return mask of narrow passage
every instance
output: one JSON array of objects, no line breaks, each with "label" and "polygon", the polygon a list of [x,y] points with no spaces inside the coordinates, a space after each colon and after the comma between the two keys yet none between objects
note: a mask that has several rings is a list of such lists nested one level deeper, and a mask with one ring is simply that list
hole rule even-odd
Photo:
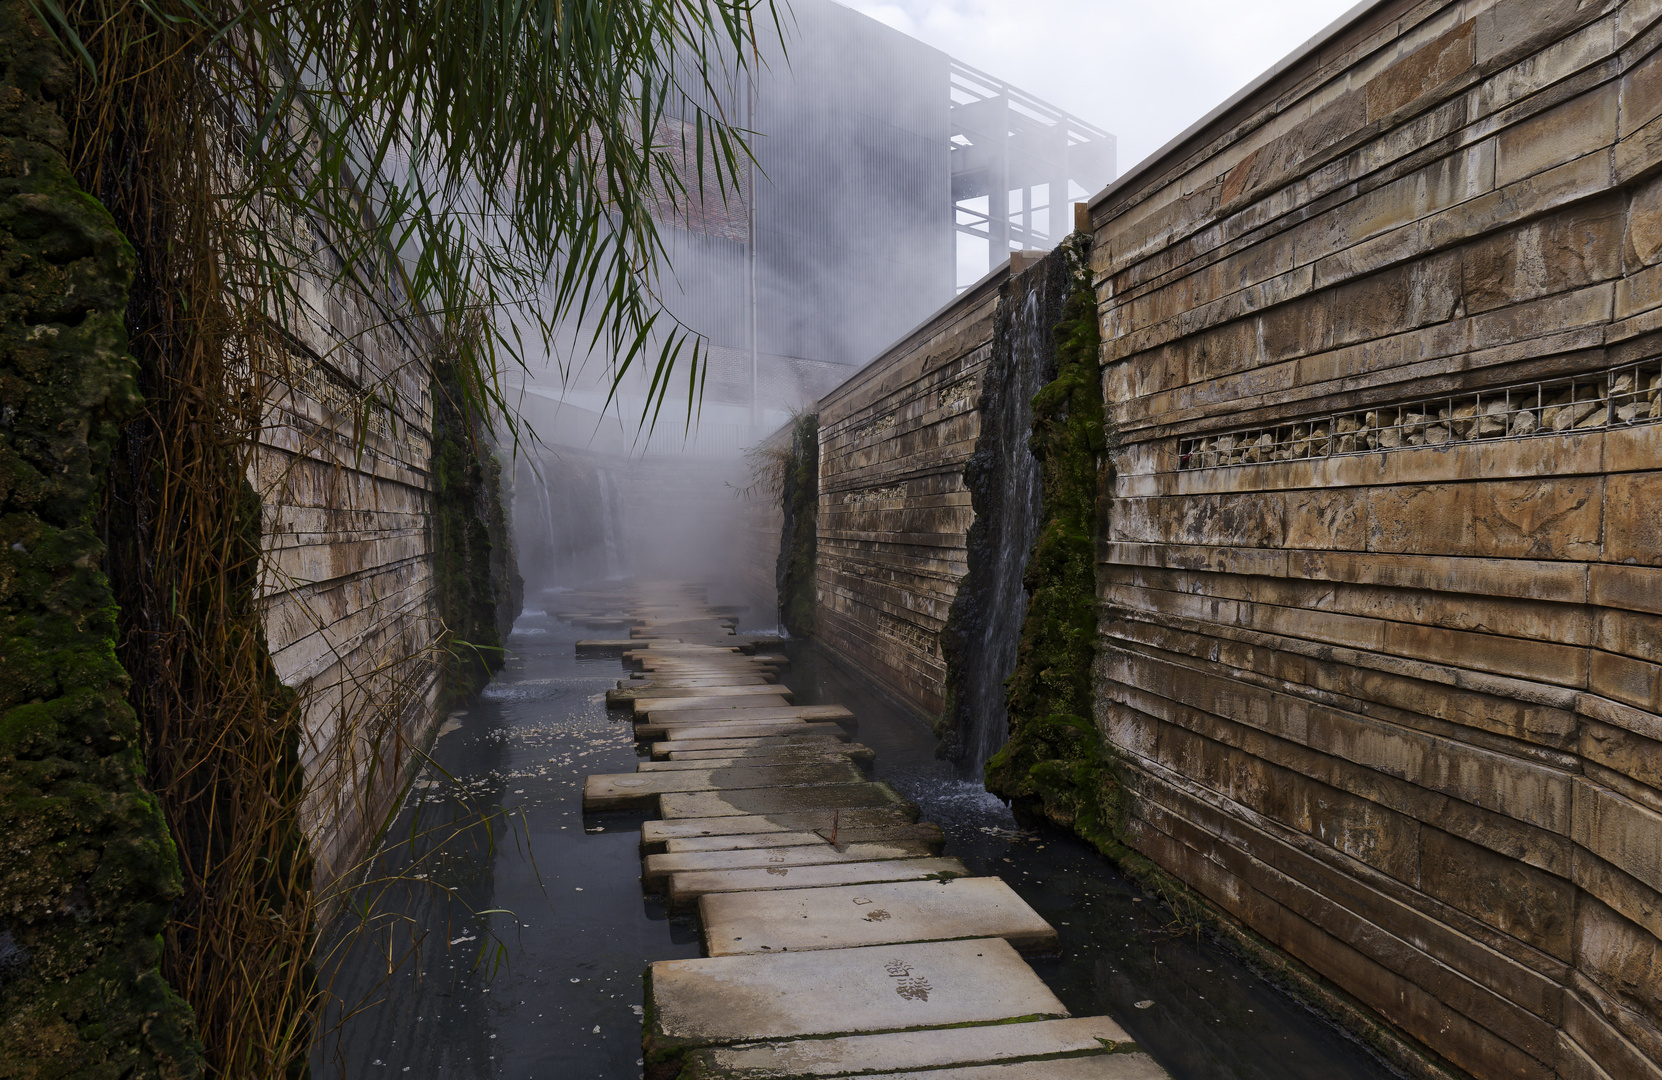
[{"label": "narrow passage", "polygon": [[631,773],[590,775],[584,786],[584,810],[648,809],[658,815],[641,826],[644,886],[664,890],[672,907],[697,909],[706,956],[653,962],[647,982],[645,1061],[648,1080],[864,1075],[898,1078],[926,1069],[937,1080],[1165,1080],[1167,1074],[1109,1017],[1074,1018],[1019,954],[1055,950],[1058,933],[998,876],[972,876],[961,860],[936,855],[945,837],[889,785],[866,777],[873,756],[837,723],[854,717],[839,705],[799,706],[777,679],[788,658],[733,639],[733,620],[710,608],[697,589],[640,600],[623,656],[639,673],[608,694],[611,704],[633,709],[636,739],[651,742],[651,757]]}]

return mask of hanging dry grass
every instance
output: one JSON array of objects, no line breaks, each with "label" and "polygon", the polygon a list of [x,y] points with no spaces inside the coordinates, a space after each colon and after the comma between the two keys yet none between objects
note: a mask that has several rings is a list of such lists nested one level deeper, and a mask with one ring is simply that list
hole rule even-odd
[{"label": "hanging dry grass", "polygon": [[[193,1006],[214,1076],[290,1077],[305,1073],[318,990],[312,962],[319,901],[305,826],[308,809],[348,798],[371,826],[390,820],[416,748],[407,745],[402,695],[432,674],[425,642],[407,637],[339,694],[342,758],[303,769],[302,702],[278,681],[264,638],[261,494],[249,482],[272,403],[297,382],[295,340],[306,317],[300,282],[364,298],[376,321],[419,320],[425,338],[454,352],[454,392],[478,415],[500,415],[503,364],[578,319],[621,377],[633,364],[650,361],[660,405],[677,364],[697,386],[697,347],[660,325],[652,281],[662,250],[652,218],[687,197],[685,160],[711,161],[714,183],[724,191],[746,151],[730,125],[705,113],[718,50],[742,66],[750,0],[665,0],[597,8],[546,0],[528,5],[200,4],[190,0],[31,0],[81,66],[71,125],[75,174],[109,209],[138,254],[127,323],[145,405],[119,438],[106,499],[107,564],[122,615],[119,654],[143,728],[148,776],[178,847],[185,888],[165,931],[164,975]],[[369,418],[392,390],[373,385],[360,391],[352,433],[361,453]],[[679,149],[657,142],[672,119]]]}]

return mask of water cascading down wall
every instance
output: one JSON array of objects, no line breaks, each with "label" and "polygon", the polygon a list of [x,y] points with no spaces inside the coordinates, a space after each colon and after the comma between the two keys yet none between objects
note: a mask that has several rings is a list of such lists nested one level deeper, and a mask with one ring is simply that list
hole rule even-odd
[{"label": "water cascading down wall", "polygon": [[[1655,512],[1662,486],[1662,10],[1650,2],[1383,2],[1357,11],[1091,202],[1090,233],[1104,412],[1096,441],[1057,439],[1076,476],[1096,475],[1094,714],[1065,741],[1018,728],[994,778],[1026,806],[1080,831],[1145,879],[1210,911],[1216,927],[1418,1076],[1662,1078],[1662,535]],[[973,289],[821,402],[817,636],[941,725],[946,746],[966,752],[974,731],[950,658],[977,608],[1009,595],[1007,562],[978,555],[972,534],[1008,542],[1008,496],[1032,474],[1006,468],[992,491],[964,478],[983,438],[990,460],[1010,421],[987,388],[1006,278]],[[1054,583],[1029,569],[1029,596]]]}]

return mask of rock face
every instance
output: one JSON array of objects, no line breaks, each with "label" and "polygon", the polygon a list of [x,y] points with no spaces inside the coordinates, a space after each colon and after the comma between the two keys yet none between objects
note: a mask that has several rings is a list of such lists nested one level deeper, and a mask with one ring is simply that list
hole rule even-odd
[{"label": "rock face", "polygon": [[1101,559],[1097,717],[1130,791],[1127,842],[1404,1034],[1476,1077],[1662,1076],[1662,716],[1662,407],[1662,180],[1662,11],[1643,3],[1507,0],[1490,5],[1389,3],[1358,16],[1182,143],[1111,187],[1091,208],[1114,482]]},{"label": "rock face", "polygon": [[139,405],[123,319],[133,272],[132,251],[105,209],[76,185],[64,157],[67,138],[58,105],[74,85],[74,75],[23,0],[0,1],[0,839],[0,1076],[182,1078],[201,1074],[201,1055],[189,1006],[169,988],[160,971],[161,929],[181,885],[176,851],[157,801],[144,786],[139,724],[125,697],[128,681],[115,656],[116,608],[100,562],[105,548],[94,525],[116,423]]}]

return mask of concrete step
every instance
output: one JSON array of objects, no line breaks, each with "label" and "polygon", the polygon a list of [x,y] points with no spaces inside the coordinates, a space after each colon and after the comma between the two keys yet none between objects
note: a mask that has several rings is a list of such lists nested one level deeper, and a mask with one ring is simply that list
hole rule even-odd
[{"label": "concrete step", "polygon": [[854,720],[854,714],[842,705],[773,705],[757,702],[741,701],[721,702],[713,706],[681,707],[663,704],[659,698],[646,703],[645,712],[649,715],[639,718],[639,722],[658,723],[706,723],[720,720],[786,718],[821,720]]},{"label": "concrete step", "polygon": [[[671,875],[666,894],[671,905],[678,908],[687,907],[707,896],[737,893],[748,894],[783,890],[813,892],[823,887],[858,886],[874,883],[923,880],[942,876],[967,876],[968,869],[956,858],[933,856],[822,865],[717,871],[676,873]],[[873,941],[889,940],[878,934]],[[719,954],[707,946],[707,953]],[[707,929],[706,942],[711,940]]]},{"label": "concrete step", "polygon": [[679,739],[741,738],[771,734],[818,734],[844,739],[849,738],[847,730],[833,721],[813,721],[790,716],[782,719],[711,719],[695,724],[635,724],[635,739],[665,739],[670,742]]},{"label": "concrete step", "polygon": [[1067,1017],[1065,1007],[1005,941],[995,938],[904,945],[663,961],[650,965],[646,1033],[648,1062],[655,1065],[702,1046],[814,1036],[862,1034],[1006,1021],[1022,1017],[1040,1019]]},{"label": "concrete step", "polygon": [[[637,764],[637,772],[677,771],[734,767],[767,767],[834,762],[851,762],[863,768],[871,764],[874,755],[869,749],[852,744],[826,742],[823,749],[813,749],[767,754],[751,754],[743,756],[699,754],[687,756],[677,754],[667,761],[646,760]],[[849,752],[838,752],[838,747],[854,747]]]},{"label": "concrete step", "polygon": [[821,810],[894,807],[906,809],[914,821],[918,812],[915,805],[905,800],[884,783],[868,781],[858,783],[786,788],[757,788],[726,791],[670,792],[659,795],[659,813],[664,819],[787,814]]},{"label": "concrete step", "polygon": [[864,780],[864,773],[850,761],[773,767],[728,767],[660,772],[617,774],[591,774],[585,780],[583,802],[584,811],[616,810],[636,806],[652,806],[662,794],[669,792],[716,792],[728,790],[793,790],[807,786],[833,784],[844,785]]},{"label": "concrete step", "polygon": [[775,683],[767,683],[757,680],[751,685],[734,685],[727,683],[716,685],[649,688],[643,689],[627,686],[611,689],[606,692],[607,705],[612,708],[633,707],[638,710],[650,708],[655,702],[677,700],[737,699],[764,701],[769,704],[780,702],[789,703],[793,696],[791,691]]},{"label": "concrete step", "polygon": [[643,822],[641,827],[643,851],[658,851],[668,840],[720,836],[756,835],[791,831],[820,831],[828,836],[835,826],[840,841],[845,830],[861,828],[881,828],[913,824],[917,816],[917,808],[908,802],[899,805],[864,808],[843,808],[834,812],[831,808],[763,814],[732,815]]},{"label": "concrete step", "polygon": [[675,710],[706,710],[713,711],[752,710],[790,707],[790,692],[773,686],[759,688],[764,692],[755,694],[734,694],[700,693],[696,696],[647,696],[634,701],[634,709],[637,719],[648,720],[648,713]]},{"label": "concrete step", "polygon": [[776,682],[776,678],[769,673],[696,674],[659,676],[654,672],[647,678],[634,677],[617,681],[617,687],[621,689],[660,689],[668,687],[681,688],[708,686],[745,685],[758,685]]},{"label": "concrete step", "polygon": [[807,747],[831,741],[847,741],[849,737],[839,725],[827,725],[836,729],[837,735],[795,734],[772,736],[740,736],[728,738],[666,740],[652,743],[650,748],[652,760],[671,760],[673,754],[691,751],[724,752],[737,749],[763,749],[787,747]]},{"label": "concrete step", "polygon": [[[672,838],[663,841],[664,850],[671,853],[745,850],[757,848],[830,845],[831,828],[808,830]],[[841,824],[837,831],[838,849],[861,843],[897,843],[914,842],[925,845],[931,853],[936,853],[946,840],[939,825],[929,822],[913,823],[851,828]]]},{"label": "concrete step", "polygon": [[580,654],[597,653],[615,653],[634,646],[632,641],[613,639],[580,639],[575,644],[574,648],[576,653]]},{"label": "concrete step", "polygon": [[[962,877],[944,881],[905,881],[894,878],[858,886],[787,889],[764,892],[708,891],[700,902],[700,914],[709,955],[829,949],[977,936],[1002,938],[1026,952],[1056,947],[1056,931],[998,877]],[[855,868],[839,866],[793,870],[786,880],[816,886],[807,876],[820,870],[850,870]],[[672,878],[671,900],[682,875]]]},{"label": "concrete step", "polygon": [[835,848],[816,836],[817,844],[651,854],[643,859],[642,882],[650,889],[660,889],[672,873],[786,868],[818,865],[871,862],[884,860],[925,858],[934,854],[929,845],[915,841],[854,843]]},{"label": "concrete step", "polygon": [[[1145,1053],[1111,1053],[1103,1052],[1059,1059],[1007,1062],[899,1072],[859,1073],[860,1080],[1170,1080],[1169,1074]],[[679,1080],[689,1080],[690,1076],[732,1076],[729,1072],[692,1074],[684,1070],[679,1075]]]},{"label": "concrete step", "polygon": [[793,1080],[805,1077],[833,1077],[874,1072],[1005,1062],[1065,1055],[1127,1055],[1136,1048],[1122,1028],[1107,1016],[1020,1023],[777,1042],[709,1048],[689,1053],[680,1080]]}]

